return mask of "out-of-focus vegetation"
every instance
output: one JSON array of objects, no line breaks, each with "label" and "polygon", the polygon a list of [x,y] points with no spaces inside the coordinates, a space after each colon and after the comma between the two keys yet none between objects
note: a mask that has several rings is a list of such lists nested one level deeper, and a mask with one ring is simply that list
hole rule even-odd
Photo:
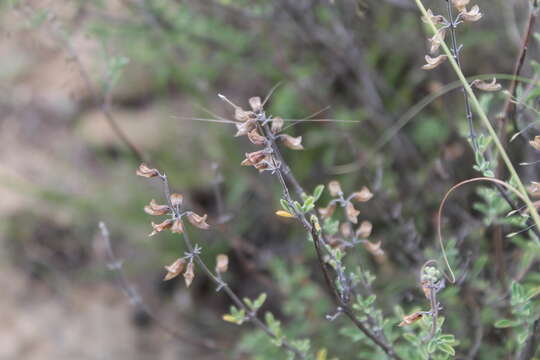
[{"label": "out-of-focus vegetation", "polygon": [[[0,3],[1,55],[0,139],[2,212],[1,267],[22,279],[20,293],[62,305],[74,300],[65,294],[105,285],[121,295],[123,290],[107,267],[106,251],[97,224],[104,220],[111,231],[111,241],[130,283],[144,299],[133,308],[134,325],[121,330],[154,335],[140,342],[121,337],[122,348],[102,346],[99,354],[85,349],[87,358],[144,358],[136,347],[151,344],[145,354],[156,360],[190,356],[213,359],[280,359],[294,356],[277,340],[250,324],[240,311],[230,311],[231,301],[195,266],[195,278],[189,290],[179,278],[163,283],[164,267],[188,252],[178,235],[164,232],[148,239],[152,228],[143,208],[153,198],[164,204],[160,182],[144,182],[134,174],[142,159],[167,174],[172,190],[183,194],[189,210],[208,215],[209,230],[185,229],[202,249],[201,259],[213,269],[216,254],[228,254],[229,266],[223,277],[240,298],[261,299],[258,314],[268,327],[314,359],[386,359],[388,355],[337,309],[326,283],[311,237],[293,220],[275,215],[277,210],[296,212],[283,203],[282,187],[275,176],[240,166],[245,154],[256,150],[245,137],[237,138],[232,109],[217,97],[219,92],[247,110],[247,98],[269,96],[265,114],[285,118],[284,132],[302,139],[303,151],[281,150],[287,164],[307,192],[337,179],[346,195],[367,186],[374,198],[356,205],[360,222],[372,224],[373,229],[342,258],[340,247],[350,235],[342,224],[348,218],[340,212],[320,224],[326,237],[336,239],[324,260],[358,283],[350,304],[356,318],[392,347],[400,359],[533,359],[540,336],[537,296],[540,286],[538,234],[518,196],[490,183],[461,185],[448,199],[442,218],[444,244],[458,283],[442,285],[446,269],[437,240],[437,210],[448,189],[463,180],[481,176],[495,177],[514,185],[488,132],[474,115],[479,149],[472,150],[461,85],[448,62],[431,71],[421,70],[432,34],[413,0],[199,0],[37,1],[11,0]],[[538,3],[530,0],[476,0],[466,6],[480,5],[482,20],[460,24],[457,30],[462,69],[469,80],[494,78],[509,90],[530,20],[535,19]],[[509,91],[476,93],[525,185],[538,180],[538,145],[528,143],[538,134],[538,37],[534,23],[510,111],[506,111]],[[0,358],[70,358],[83,356],[83,346],[70,355],[61,351],[25,356],[23,344],[0,352]],[[437,298],[441,305],[435,328],[421,280],[442,286]],[[219,349],[210,350],[176,338],[169,329],[180,332],[182,338],[211,339]],[[447,17],[446,0],[425,0],[423,5]],[[315,211],[335,199],[326,188],[315,204]],[[397,326],[417,311],[423,311],[418,322]],[[109,294],[87,302],[107,303]],[[56,327],[71,321],[59,314]],[[38,330],[31,340],[48,338]],[[370,247],[380,242],[383,254]],[[27,338],[15,331],[14,341]],[[1,306],[19,308],[16,301]],[[532,184],[531,197],[540,195]]]}]

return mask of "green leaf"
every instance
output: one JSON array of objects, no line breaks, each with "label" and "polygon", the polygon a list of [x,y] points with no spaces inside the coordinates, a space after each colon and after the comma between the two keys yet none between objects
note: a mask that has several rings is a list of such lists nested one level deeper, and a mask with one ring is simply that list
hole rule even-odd
[{"label": "green leaf", "polygon": [[318,201],[324,190],[325,186],[321,184],[316,187],[314,191],[313,196],[315,202]]},{"label": "green leaf", "polygon": [[405,339],[414,345],[418,345],[420,344],[419,340],[415,334],[411,333],[404,333],[403,336]]},{"label": "green leaf", "polygon": [[445,343],[441,343],[443,344],[439,344],[438,349],[443,352],[451,356],[455,356],[455,351],[453,347]]},{"label": "green leaf", "polygon": [[520,322],[515,320],[513,321],[506,319],[501,319],[497,321],[496,321],[494,325],[497,328],[506,328],[513,327],[519,325]]}]

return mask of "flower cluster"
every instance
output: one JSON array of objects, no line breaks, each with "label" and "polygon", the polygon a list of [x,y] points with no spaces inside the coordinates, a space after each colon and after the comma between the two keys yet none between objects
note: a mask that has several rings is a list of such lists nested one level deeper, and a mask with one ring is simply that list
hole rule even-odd
[{"label": "flower cluster", "polygon": [[283,128],[284,122],[283,118],[277,117],[273,118],[268,116],[264,113],[263,104],[260,97],[253,97],[249,99],[249,102],[251,110],[245,110],[220,94],[220,98],[232,106],[235,110],[235,116],[237,130],[236,137],[243,136],[247,136],[250,142],[254,145],[264,147],[260,150],[245,154],[245,158],[240,165],[245,166],[252,166],[261,172],[265,171],[269,171],[273,172],[280,168],[280,161],[275,155],[274,145],[276,140],[279,140],[287,147],[294,150],[303,150],[302,136],[296,137],[280,133]]}]

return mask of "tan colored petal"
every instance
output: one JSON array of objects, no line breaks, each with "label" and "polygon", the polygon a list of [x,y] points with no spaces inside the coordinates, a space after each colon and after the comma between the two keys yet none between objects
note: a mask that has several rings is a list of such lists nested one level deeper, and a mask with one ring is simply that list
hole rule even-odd
[{"label": "tan colored petal", "polygon": [[461,17],[462,17],[464,21],[473,22],[479,21],[483,16],[478,5],[474,5],[468,12],[465,8],[461,13]]},{"label": "tan colored petal", "polygon": [[366,202],[370,200],[373,196],[373,194],[365,185],[361,190],[352,194],[351,199],[360,202]]},{"label": "tan colored petal", "polygon": [[266,158],[267,154],[268,153],[264,150],[259,150],[259,151],[248,153],[245,154],[247,161],[248,159],[250,163],[255,164],[259,163],[260,162]]},{"label": "tan colored petal", "polygon": [[256,127],[256,124],[254,120],[250,120],[239,124],[236,124],[237,130],[237,134],[236,132],[235,137],[243,136],[246,135]]},{"label": "tan colored petal", "polygon": [[182,194],[174,193],[170,195],[170,200],[173,207],[177,207],[182,205],[183,201],[183,196]]},{"label": "tan colored petal", "polygon": [[250,107],[251,107],[254,112],[260,112],[262,109],[262,105],[261,98],[259,97],[251,97],[249,100]]},{"label": "tan colored petal", "polygon": [[302,138],[301,136],[297,137],[293,137],[289,135],[285,134],[284,134],[280,136],[280,138],[284,145],[289,148],[295,150],[300,150],[304,149],[302,145]]},{"label": "tan colored petal", "polygon": [[431,9],[428,9],[427,12],[427,17],[422,16],[422,18],[421,18],[423,22],[429,24],[429,19],[435,24],[441,24],[445,22],[445,18],[441,15],[434,15]]},{"label": "tan colored petal", "polygon": [[355,224],[358,222],[357,218],[360,213],[360,211],[354,208],[354,206],[351,202],[347,202],[347,204],[345,208],[345,213],[349,221]]},{"label": "tan colored petal", "polygon": [[363,239],[368,238],[371,234],[372,230],[372,226],[371,222],[367,221],[363,221],[356,231],[356,236],[359,238]]},{"label": "tan colored petal", "polygon": [[333,197],[337,197],[343,194],[339,181],[334,180],[329,182],[328,187],[330,194]]},{"label": "tan colored petal", "polygon": [[155,216],[159,216],[167,214],[170,210],[168,205],[160,205],[156,203],[154,199],[152,199],[150,203],[144,207],[144,210],[147,214]]},{"label": "tan colored petal", "polygon": [[136,174],[139,176],[149,178],[154,177],[159,175],[159,173],[157,169],[148,167],[145,163],[141,163],[137,170],[136,169]]},{"label": "tan colored petal", "polygon": [[284,123],[284,119],[280,117],[276,117],[272,119],[271,127],[271,131],[275,134],[279,132],[280,132],[283,127]]},{"label": "tan colored petal", "polygon": [[452,0],[452,3],[457,10],[461,11],[465,10],[466,6],[469,4],[470,0]]},{"label": "tan colored petal", "polygon": [[330,218],[333,214],[336,208],[336,204],[335,203],[331,203],[325,208],[319,208],[318,211],[322,218]]},{"label": "tan colored petal", "polygon": [[255,145],[262,146],[266,144],[266,139],[264,136],[260,135],[257,129],[254,129],[247,134],[249,140]]},{"label": "tan colored petal", "polygon": [[170,265],[164,267],[167,271],[167,273],[164,278],[163,281],[167,281],[172,279],[176,277],[183,272],[185,265],[186,261],[184,259],[180,258],[174,262]]},{"label": "tan colored petal", "polygon": [[171,232],[174,233],[180,234],[184,232],[183,225],[182,221],[178,218],[176,219],[175,219],[172,226],[171,227]]},{"label": "tan colored petal", "polygon": [[206,223],[207,215],[205,214],[204,216],[200,216],[197,214],[192,212],[188,212],[186,216],[191,224],[201,229],[207,230],[211,227]]},{"label": "tan colored petal", "polygon": [[224,254],[218,254],[216,258],[216,272],[220,273],[224,273],[227,272],[228,268],[229,260],[228,256]]},{"label": "tan colored petal", "polygon": [[494,79],[489,83],[478,79],[474,80],[471,85],[479,89],[480,90],[488,92],[493,92],[498,91],[502,89],[502,86],[498,83],[497,82],[496,78],[492,78]]},{"label": "tan colored petal", "polygon": [[428,55],[425,56],[426,64],[422,66],[422,69],[427,70],[435,69],[437,67],[442,63],[447,60],[447,56],[445,55],[440,55],[434,58],[433,58]]},{"label": "tan colored petal", "polygon": [[183,275],[184,277],[185,283],[188,288],[189,288],[195,276],[194,270],[194,266],[193,262],[189,262],[187,265],[187,268]]},{"label": "tan colored petal", "polygon": [[423,317],[423,312],[415,312],[415,313],[408,315],[404,316],[401,323],[398,325],[401,327],[409,325],[419,320]]},{"label": "tan colored petal", "polygon": [[428,39],[428,40],[430,44],[430,53],[435,54],[439,49],[444,40],[446,33],[446,29],[441,27],[433,37]]},{"label": "tan colored petal", "polygon": [[172,219],[168,219],[159,224],[156,224],[152,222],[152,226],[153,230],[149,235],[149,236],[153,236],[158,233],[164,230],[171,228],[173,224],[173,220]]}]

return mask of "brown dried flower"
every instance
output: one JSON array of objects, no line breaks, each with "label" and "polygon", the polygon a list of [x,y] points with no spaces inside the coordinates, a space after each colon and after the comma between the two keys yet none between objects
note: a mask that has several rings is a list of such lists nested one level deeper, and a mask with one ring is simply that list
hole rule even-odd
[{"label": "brown dried flower", "polygon": [[442,28],[437,31],[433,37],[428,39],[428,40],[430,44],[430,53],[435,54],[439,49],[444,40],[446,33],[446,28]]},{"label": "brown dried flower", "polygon": [[243,136],[246,135],[256,127],[256,122],[253,120],[249,120],[247,121],[242,123],[236,124],[237,130],[237,134],[236,132],[235,137]]},{"label": "brown dried flower", "polygon": [[251,97],[249,100],[250,107],[251,107],[254,112],[260,112],[262,109],[262,105],[261,98],[259,97]]},{"label": "brown dried flower", "polygon": [[428,55],[425,56],[426,64],[422,66],[422,69],[426,70],[430,70],[434,69],[440,65],[442,63],[447,60],[447,56],[445,55],[440,55],[434,58],[433,58]]},{"label": "brown dried flower", "polygon": [[160,205],[156,203],[154,199],[152,199],[149,204],[144,207],[144,210],[147,214],[155,216],[159,216],[167,214],[170,210],[168,205]]},{"label": "brown dried flower", "polygon": [[202,216],[202,217],[197,214],[193,212],[188,212],[186,216],[191,224],[201,229],[207,230],[211,227],[206,223],[207,215]]},{"label": "brown dried flower", "polygon": [[296,150],[302,150],[304,149],[302,145],[302,138],[301,136],[297,137],[293,137],[289,135],[285,134],[284,134],[280,136],[280,138],[285,146],[291,149]]},{"label": "brown dried flower", "polygon": [[284,119],[280,117],[276,117],[272,119],[271,130],[274,134],[280,132],[284,124]]},{"label": "brown dried flower", "polygon": [[334,180],[329,182],[328,187],[330,194],[333,197],[337,197],[343,194],[339,181]]},{"label": "brown dried flower", "polygon": [[170,265],[164,267],[167,271],[167,273],[164,278],[163,281],[167,281],[172,279],[176,277],[183,272],[186,263],[185,259],[181,258],[179,258],[174,262]]},{"label": "brown dried flower", "polygon": [[363,239],[367,238],[371,235],[372,229],[372,223],[368,221],[363,221],[356,231],[356,236]]},{"label": "brown dried flower", "polygon": [[366,202],[370,200],[373,196],[373,194],[365,185],[360,191],[356,192],[351,195],[351,199],[360,202]]},{"label": "brown dried flower", "polygon": [[173,220],[172,219],[168,219],[159,224],[156,224],[152,222],[153,231],[149,234],[149,236],[153,236],[158,233],[164,230],[171,228],[173,224]]},{"label": "brown dried flower", "polygon": [[349,221],[355,224],[358,222],[357,218],[360,213],[360,211],[356,209],[355,209],[354,205],[350,202],[347,202],[345,209],[345,213]]},{"label": "brown dried flower", "polygon": [[174,193],[170,195],[170,196],[171,205],[174,207],[178,207],[182,205],[183,201],[183,196],[182,194]]},{"label": "brown dried flower", "polygon": [[471,85],[479,89],[480,90],[488,92],[493,92],[498,91],[502,89],[502,86],[498,83],[497,82],[496,78],[493,78],[493,79],[490,83],[477,79],[472,82]]},{"label": "brown dried flower", "polygon": [[384,255],[384,251],[381,248],[381,241],[374,243],[371,242],[366,240],[366,241],[363,242],[363,244],[367,251],[374,256],[379,257]]},{"label": "brown dried flower", "polygon": [[452,3],[457,10],[461,11],[466,10],[466,6],[469,4],[470,0],[452,0]]},{"label": "brown dried flower", "polygon": [[404,316],[402,320],[399,325],[401,327],[409,325],[419,320],[423,317],[423,312],[415,312],[415,313],[408,315]]},{"label": "brown dried flower", "polygon": [[537,197],[540,196],[540,182],[531,182],[531,183],[527,188],[527,190],[531,196]]},{"label": "brown dried flower", "polygon": [[421,18],[423,22],[429,24],[429,19],[435,24],[441,24],[445,22],[445,18],[441,15],[434,15],[431,9],[428,9],[427,12],[427,17],[422,16],[422,18]]},{"label": "brown dried flower", "polygon": [[228,269],[229,259],[227,255],[223,254],[219,254],[216,258],[216,269],[215,267],[216,272],[221,273],[225,273]]},{"label": "brown dried flower", "polygon": [[254,129],[247,134],[249,140],[255,145],[261,146],[265,145],[266,141],[266,139],[264,136],[260,135],[257,129]]},{"label": "brown dried flower", "polygon": [[461,17],[462,17],[464,21],[473,22],[475,22],[479,20],[483,17],[483,15],[480,11],[479,5],[475,5],[468,11],[465,9],[461,11]]},{"label": "brown dried flower", "polygon": [[190,262],[187,264],[187,268],[184,274],[183,274],[186,286],[189,288],[195,276],[194,270],[194,266],[193,262]]},{"label": "brown dried flower", "polygon": [[330,218],[333,214],[336,208],[336,204],[335,203],[331,203],[325,208],[319,208],[318,211],[322,218]]},{"label": "brown dried flower", "polygon": [[176,219],[175,219],[171,228],[171,232],[180,234],[184,232],[182,221],[178,218]]},{"label": "brown dried flower", "polygon": [[139,167],[136,171],[136,174],[139,176],[149,178],[154,177],[159,175],[159,173],[157,169],[148,167],[145,163],[141,163]]}]

